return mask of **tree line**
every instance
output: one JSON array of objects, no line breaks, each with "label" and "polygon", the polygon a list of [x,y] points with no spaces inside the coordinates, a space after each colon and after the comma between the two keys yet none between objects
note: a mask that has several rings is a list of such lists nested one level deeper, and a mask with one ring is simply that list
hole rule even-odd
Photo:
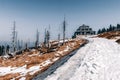
[{"label": "tree line", "polygon": [[10,46],[9,45],[5,46],[4,45],[0,45],[0,56],[4,55],[9,52],[10,48]]},{"label": "tree line", "polygon": [[[13,25],[12,32],[12,36],[11,45],[6,45],[8,46],[4,45],[0,45],[0,56],[3,56],[7,54],[10,55],[11,53],[16,54],[20,52],[21,54],[21,51],[25,51],[30,49],[34,49],[32,48],[37,49],[40,47],[41,47],[41,45],[39,41],[39,36],[40,38],[39,33],[38,29],[37,28],[36,35],[35,45],[31,46],[29,46],[27,45],[31,43],[26,42],[24,45],[22,39],[20,44],[20,42],[18,38],[18,32],[16,30],[16,23],[14,20]],[[48,30],[45,29],[45,33],[44,42],[43,43],[46,48],[50,48],[51,47],[50,42],[50,35],[51,37],[50,32],[50,25]],[[65,43],[66,35],[65,37],[66,33],[66,23],[65,18],[64,16],[63,26],[62,24],[63,34],[63,45]],[[60,40],[60,32],[58,35],[58,40]],[[22,46],[25,45],[25,47]]]},{"label": "tree line", "polygon": [[111,25],[107,28],[103,28],[98,30],[97,33],[97,34],[101,34],[101,33],[113,31],[120,30],[120,24],[117,24],[117,26],[113,26],[110,24]]}]

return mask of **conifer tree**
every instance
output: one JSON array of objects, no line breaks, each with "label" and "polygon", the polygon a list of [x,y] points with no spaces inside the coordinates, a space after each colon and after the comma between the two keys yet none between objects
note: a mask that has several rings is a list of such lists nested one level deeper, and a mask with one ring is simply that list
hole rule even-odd
[{"label": "conifer tree", "polygon": [[117,24],[117,30],[120,30],[120,24]]},{"label": "conifer tree", "polygon": [[99,29],[97,33],[98,34],[100,34],[101,33],[101,29]]}]

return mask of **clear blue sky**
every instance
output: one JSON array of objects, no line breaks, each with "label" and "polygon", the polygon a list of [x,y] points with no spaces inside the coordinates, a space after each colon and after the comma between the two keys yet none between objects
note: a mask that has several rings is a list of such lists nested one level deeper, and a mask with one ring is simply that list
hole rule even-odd
[{"label": "clear blue sky", "polygon": [[0,0],[0,41],[4,40],[9,41],[11,40],[11,35],[13,24],[14,19],[16,21],[16,25],[19,39],[27,40],[29,39],[32,41],[36,40],[35,39],[35,38],[36,31],[37,27],[40,33],[40,38],[42,42],[44,34],[44,29],[49,27],[49,24],[51,27],[51,38],[53,39],[57,38],[58,33],[63,31],[62,30],[61,27],[62,27],[62,23],[64,18],[64,14],[66,15],[67,27],[67,37],[71,37],[71,36],[76,29],[81,25],[84,24],[88,25],[94,29],[94,30],[98,30],[98,28],[107,27],[111,24],[115,25],[118,23],[120,23],[120,0]]}]

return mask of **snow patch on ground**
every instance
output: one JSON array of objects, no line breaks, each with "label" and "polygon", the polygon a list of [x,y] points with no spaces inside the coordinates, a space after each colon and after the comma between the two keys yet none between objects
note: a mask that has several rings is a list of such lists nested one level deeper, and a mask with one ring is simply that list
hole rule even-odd
[{"label": "snow patch on ground", "polygon": [[[72,40],[68,40],[71,42],[66,43],[65,45],[61,46],[60,47],[55,53],[49,54],[48,55],[46,54],[42,56],[43,55],[40,55],[39,51],[38,51],[34,49],[33,48],[30,52],[30,55],[29,52],[24,52],[26,53],[20,56],[17,56],[14,58],[10,60],[6,61],[2,61],[3,64],[2,65],[0,68],[0,75],[1,79],[5,78],[10,78],[8,79],[14,78],[11,80],[14,80],[20,78],[22,80],[26,79],[25,78],[27,79],[35,76],[32,76],[38,74],[38,70],[40,72],[41,70],[41,72],[45,70],[51,66],[54,62],[60,59],[64,56],[68,54],[70,53],[68,52],[70,52],[76,48],[80,47],[79,46],[79,43],[83,44],[84,42],[85,44],[85,39],[84,41],[82,40],[78,40],[80,39],[76,40],[76,39],[74,40],[70,39]],[[65,42],[69,41],[67,40],[65,40]],[[17,66],[18,67],[13,67],[13,66]],[[10,63],[9,64],[9,65],[6,64]],[[18,62],[18,66],[17,64]],[[8,76],[9,73],[9,77]],[[39,57],[40,56],[42,57]]]},{"label": "snow patch on ground", "polygon": [[65,64],[60,67],[52,74],[48,76],[45,80],[120,80],[120,45],[116,43],[116,42],[101,38],[87,38],[89,39],[89,43],[80,49],[79,49],[77,53],[68,60]]},{"label": "snow patch on ground", "polygon": [[69,51],[70,49],[70,47],[68,45],[64,51],[65,52]]},{"label": "snow patch on ground", "polygon": [[45,60],[47,61],[41,63],[42,66],[46,66],[51,63],[53,63],[49,60]]},{"label": "snow patch on ground", "polygon": [[58,60],[60,58],[58,57],[59,58],[54,58],[52,61],[54,62]]},{"label": "snow patch on ground", "polygon": [[33,66],[28,69],[26,69],[26,65],[25,65],[21,67],[9,67],[11,66],[7,67],[0,67],[0,76],[3,76],[7,74],[14,73],[20,73],[22,75],[20,76],[25,76],[29,71],[31,75],[35,72],[39,70],[40,66],[39,65],[37,66]]},{"label": "snow patch on ground", "polygon": [[25,80],[27,78],[23,77],[18,80]]},{"label": "snow patch on ground", "polygon": [[[4,67],[0,67],[0,76],[3,76],[7,74],[16,73],[20,73],[20,76],[24,76],[28,73],[31,75],[33,75],[35,72],[40,71],[40,68],[48,65],[52,63],[52,61],[48,60],[47,60],[43,62],[39,65],[36,65],[31,67],[28,69],[27,70],[27,65],[26,65],[19,67],[10,67],[12,66]],[[54,61],[58,59],[56,58],[55,58]],[[20,79],[23,80],[25,79]]]},{"label": "snow patch on ground", "polygon": [[116,37],[110,40],[117,41],[119,38],[120,40],[120,36],[118,36]]}]

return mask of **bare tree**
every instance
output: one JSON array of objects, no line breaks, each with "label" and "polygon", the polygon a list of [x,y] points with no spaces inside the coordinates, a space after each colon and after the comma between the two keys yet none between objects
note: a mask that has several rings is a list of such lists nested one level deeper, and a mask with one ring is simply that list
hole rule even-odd
[{"label": "bare tree", "polygon": [[65,41],[65,37],[66,25],[65,16],[64,18],[63,25],[63,45]]},{"label": "bare tree", "polygon": [[60,41],[60,32],[58,35],[58,41]]},{"label": "bare tree", "polygon": [[20,46],[21,48],[19,49],[23,49],[24,48],[23,44],[23,40],[20,41]]},{"label": "bare tree", "polygon": [[36,34],[36,38],[35,47],[37,48],[39,44],[39,33],[37,28]]},{"label": "bare tree", "polygon": [[17,46],[18,50],[21,50],[20,41],[19,39],[17,42]]},{"label": "bare tree", "polygon": [[50,47],[49,42],[50,38],[50,34],[48,30],[46,34],[46,39],[47,47]]},{"label": "bare tree", "polygon": [[18,49],[18,44],[17,39],[18,33],[19,32],[15,31],[15,47],[17,51]]},{"label": "bare tree", "polygon": [[45,33],[44,38],[44,44],[46,44],[46,29],[45,27],[45,31],[44,35]]},{"label": "bare tree", "polygon": [[16,22],[14,21],[13,25],[12,38],[12,51],[15,52],[16,50],[17,38],[16,26]]},{"label": "bare tree", "polygon": [[[49,42],[50,38],[50,31],[45,29],[45,34],[44,43],[45,47],[50,47],[49,43],[50,41]],[[49,27],[49,29],[50,29],[50,28]]]},{"label": "bare tree", "polygon": [[58,46],[60,46],[60,32],[58,35]]},{"label": "bare tree", "polygon": [[29,49],[28,48],[28,43],[26,41],[25,46],[25,50]]}]

